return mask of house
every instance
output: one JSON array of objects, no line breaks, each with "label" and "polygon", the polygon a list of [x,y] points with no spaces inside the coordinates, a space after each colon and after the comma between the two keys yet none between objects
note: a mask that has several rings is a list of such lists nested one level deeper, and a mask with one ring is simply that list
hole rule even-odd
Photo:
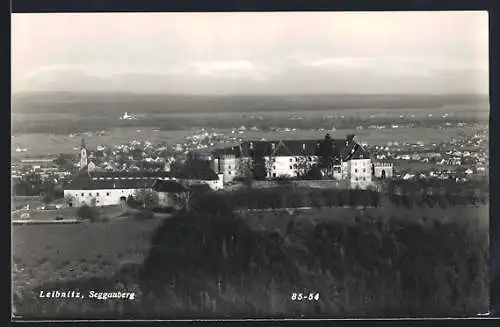
[{"label": "house", "polygon": [[67,200],[68,205],[74,207],[85,205],[105,206],[112,205],[118,205],[121,201],[125,201],[129,196],[133,196],[138,190],[145,189],[150,189],[157,179],[169,180],[170,179],[176,179],[168,172],[89,172],[86,174],[79,174],[64,190],[64,196]]},{"label": "house", "polygon": [[375,162],[372,166],[373,175],[375,178],[386,179],[384,178],[389,178],[393,176],[393,165],[392,163],[384,162]]},{"label": "house", "polygon": [[152,190],[157,197],[158,201],[158,205],[162,207],[169,207],[173,208],[178,209],[182,206],[181,197],[188,189],[180,183],[176,181],[168,180],[162,180],[158,179],[152,186]]},{"label": "house", "polygon": [[129,196],[133,196],[139,190],[147,189],[152,190],[153,185],[159,180],[164,181],[176,181],[187,186],[199,184],[206,184],[211,190],[218,190],[222,189],[222,175],[218,175],[208,169],[197,172],[193,172],[189,174],[185,172],[176,173],[161,171],[130,171],[112,172],[82,171],[64,190],[64,196],[67,200],[69,206],[77,207],[85,204],[89,205],[104,206],[120,204],[121,201],[125,201]]},{"label": "house", "polygon": [[[246,175],[253,167],[252,158],[254,153],[260,153],[264,159],[268,178],[270,179],[282,176],[296,177],[318,162],[318,150],[322,140],[283,140],[253,141],[245,141],[233,146],[215,150],[212,154],[214,171],[222,175],[222,183],[227,184],[237,177]],[[366,188],[372,181],[371,160],[365,148],[357,143],[354,135],[349,135],[344,139],[332,139],[332,153],[334,158],[333,175],[336,179],[349,180],[351,187]]]}]

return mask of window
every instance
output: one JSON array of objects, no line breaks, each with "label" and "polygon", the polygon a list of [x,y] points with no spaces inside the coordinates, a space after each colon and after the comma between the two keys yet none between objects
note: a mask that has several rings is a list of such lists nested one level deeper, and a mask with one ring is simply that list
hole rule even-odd
[{"label": "window", "polygon": [[293,167],[291,166],[289,166],[289,169],[293,169]]},{"label": "window", "polygon": [[312,158],[310,157],[307,158],[309,159],[307,160],[312,161]]},{"label": "window", "polygon": [[108,196],[110,196],[110,193],[108,192],[105,194]]},{"label": "window", "polygon": [[99,192],[98,193],[97,191],[96,196],[99,196]]},{"label": "window", "polygon": [[276,161],[275,157],[274,159],[273,157],[272,162],[275,163]]},{"label": "window", "polygon": [[274,173],[272,174],[274,178],[276,177],[276,173]]},{"label": "window", "polygon": [[84,193],[82,191],[81,196],[84,196]]},{"label": "window", "polygon": [[363,181],[366,181],[366,177],[363,177]]},{"label": "window", "polygon": [[89,196],[93,196],[92,195],[89,191]]},{"label": "window", "polygon": [[358,181],[358,177],[356,177],[356,181]]},{"label": "window", "polygon": [[228,174],[231,175],[231,171],[229,171]]},{"label": "window", "polygon": [[290,158],[289,161],[292,162],[293,160],[293,158]]},{"label": "window", "polygon": [[359,170],[355,169],[355,173],[359,172],[357,171]]},{"label": "window", "polygon": [[294,168],[296,169],[298,167],[297,164],[294,164]]},{"label": "window", "polygon": [[273,166],[273,170],[277,169],[276,168],[276,166]]},{"label": "window", "polygon": [[229,164],[228,169],[231,169],[231,165],[230,166]]},{"label": "window", "polygon": [[363,173],[367,172],[366,171],[366,169],[363,169]]}]

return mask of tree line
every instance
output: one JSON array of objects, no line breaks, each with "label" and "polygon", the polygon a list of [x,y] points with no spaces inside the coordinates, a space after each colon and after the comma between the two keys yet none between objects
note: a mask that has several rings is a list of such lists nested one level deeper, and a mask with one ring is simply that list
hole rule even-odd
[{"label": "tree line", "polygon": [[381,195],[377,192],[372,190],[346,189],[310,189],[284,186],[286,187],[280,187],[261,189],[244,189],[228,193],[213,194],[223,199],[229,205],[235,208],[266,209],[313,207],[319,208],[324,207],[351,206],[372,206],[376,207],[380,205]]}]

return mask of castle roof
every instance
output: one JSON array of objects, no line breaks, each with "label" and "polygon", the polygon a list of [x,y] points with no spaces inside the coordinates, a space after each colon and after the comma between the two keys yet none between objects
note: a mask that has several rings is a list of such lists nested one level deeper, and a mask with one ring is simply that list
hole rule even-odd
[{"label": "castle roof", "polygon": [[[282,140],[260,141],[245,141],[237,145],[221,149],[217,149],[212,152],[215,157],[220,156],[233,155],[236,157],[251,157],[254,150],[265,156],[312,156],[317,155],[322,140],[310,140]],[[346,139],[331,139],[332,143],[332,150],[333,156],[339,160],[346,161],[353,159],[369,158],[367,151],[350,137]]]},{"label": "castle roof", "polygon": [[141,171],[129,172],[125,171],[121,172],[108,172],[96,171],[86,172],[79,175],[64,189],[68,190],[86,190],[109,189],[130,189],[151,188],[157,180],[180,180],[184,179],[205,180],[214,180],[218,179],[217,173],[207,169],[195,174],[180,173],[176,174],[169,172],[161,172]]}]

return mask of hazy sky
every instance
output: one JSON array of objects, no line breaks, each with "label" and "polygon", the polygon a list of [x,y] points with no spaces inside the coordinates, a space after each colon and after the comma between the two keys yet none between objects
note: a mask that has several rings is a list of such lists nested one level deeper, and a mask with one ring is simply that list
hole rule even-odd
[{"label": "hazy sky", "polygon": [[183,93],[460,93],[488,93],[488,17],[486,12],[407,12],[325,13],[142,13],[12,14],[12,82],[14,91],[32,90],[121,91]]}]

